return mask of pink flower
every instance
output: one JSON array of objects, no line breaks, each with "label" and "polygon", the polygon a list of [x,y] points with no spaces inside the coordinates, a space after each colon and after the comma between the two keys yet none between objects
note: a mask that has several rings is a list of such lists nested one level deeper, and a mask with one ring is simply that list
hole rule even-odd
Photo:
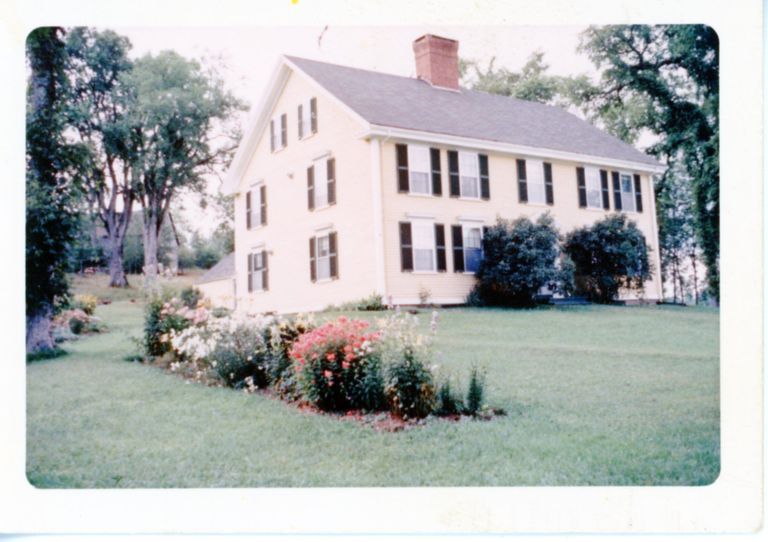
[{"label": "pink flower", "polygon": [[330,380],[332,378],[333,374],[330,370],[325,370],[324,373],[323,372],[325,378]]},{"label": "pink flower", "polygon": [[349,369],[350,365],[349,361],[343,361],[342,364],[342,368],[346,370],[347,369]]},{"label": "pink flower", "polygon": [[330,353],[326,355],[326,359],[331,362],[335,361],[336,360],[336,356],[335,353]]}]

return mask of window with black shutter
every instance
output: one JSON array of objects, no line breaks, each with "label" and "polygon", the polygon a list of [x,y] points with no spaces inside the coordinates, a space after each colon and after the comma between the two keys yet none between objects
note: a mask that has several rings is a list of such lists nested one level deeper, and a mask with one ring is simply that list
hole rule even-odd
[{"label": "window with black shutter", "polygon": [[307,180],[308,202],[308,208],[310,211],[314,209],[315,205],[314,188],[314,166],[310,166],[307,170]]},{"label": "window with black shutter", "polygon": [[522,159],[517,159],[516,162],[517,169],[518,187],[518,192],[519,202],[524,203],[528,202],[527,183],[526,161]]},{"label": "window with black shutter", "polygon": [[247,256],[247,271],[248,287],[248,291],[250,294],[253,290],[253,254],[249,253]]},{"label": "window with black shutter", "polygon": [[413,260],[412,241],[411,224],[408,222],[400,222],[399,225],[400,243],[401,253],[401,270],[405,272],[413,271]]},{"label": "window with black shutter", "polygon": [[461,225],[452,225],[451,229],[452,235],[453,268],[455,272],[464,272],[465,269],[464,260],[463,229]]},{"label": "window with black shutter", "polygon": [[267,263],[267,254],[266,250],[262,250],[248,255],[248,292],[261,291],[266,291],[268,288]]},{"label": "window with black shutter", "polygon": [[310,123],[311,131],[314,135],[318,130],[318,119],[317,106],[317,102],[315,97],[310,99]]},{"label": "window with black shutter", "polygon": [[246,227],[249,231],[252,227],[252,198],[251,191],[246,192],[245,204],[246,210],[245,208],[246,218]]},{"label": "window with black shutter", "polygon": [[543,166],[546,204],[553,205],[554,203],[553,178],[552,175],[552,164],[544,161]]},{"label": "window with black shutter", "polygon": [[490,199],[490,192],[489,169],[488,156],[484,154],[479,154],[478,157],[480,184],[480,195],[481,199],[488,200]]},{"label": "window with black shutter", "polygon": [[458,151],[447,151],[449,170],[449,193],[450,197],[461,197],[460,188],[459,165]]},{"label": "window with black shutter", "polygon": [[287,114],[282,114],[280,118],[281,128],[281,148],[287,147]]},{"label": "window with black shutter", "polygon": [[442,181],[440,157],[440,150],[436,148],[430,148],[430,155],[432,178],[432,195],[438,196],[442,196]]},{"label": "window with black shutter", "polygon": [[634,183],[636,206],[636,212],[642,212],[643,210],[642,197],[641,178],[639,174],[634,174]]},{"label": "window with black shutter", "polygon": [[408,157],[408,149],[406,144],[396,144],[397,173],[398,185],[398,192],[402,193],[406,193],[410,191],[409,182]]},{"label": "window with black shutter", "polygon": [[330,279],[338,279],[339,275],[338,264],[338,247],[337,232],[332,232],[328,234],[329,256],[329,261]]},{"label": "window with black shutter", "polygon": [[260,225],[267,225],[267,209],[266,190],[266,186],[262,185],[260,188]]},{"label": "window with black shutter", "polygon": [[310,267],[310,278],[312,282],[316,282],[317,273],[316,270],[316,237],[311,237],[309,240],[309,245]]},{"label": "window with black shutter", "polygon": [[275,122],[273,118],[271,121],[270,119],[270,148],[271,152],[275,152],[276,148],[276,141],[275,126]]},{"label": "window with black shutter", "polygon": [[587,208],[587,193],[586,186],[585,169],[582,167],[576,167],[577,176],[578,198],[580,208]]},{"label": "window with black shutter", "polygon": [[298,106],[297,119],[298,117],[298,136],[301,140],[304,136],[304,107],[301,103]]},{"label": "window with black shutter", "polygon": [[609,196],[609,191],[608,174],[607,170],[600,170],[601,189],[603,209],[608,210],[610,209]]},{"label": "window with black shutter", "polygon": [[335,158],[329,158],[326,163],[327,179],[327,204],[332,205],[336,203],[336,195]]},{"label": "window with black shutter", "polygon": [[621,188],[620,183],[620,177],[618,172],[615,171],[611,172],[613,188],[614,198],[614,209],[618,211],[622,210]]},{"label": "window with black shutter", "polygon": [[435,238],[436,260],[437,272],[445,272],[447,269],[445,235],[445,229],[443,224],[435,224]]},{"label": "window with black shutter", "polygon": [[268,288],[268,268],[267,251],[263,250],[261,253],[262,267],[261,271],[262,279],[261,277],[262,283],[262,290],[267,292]]}]

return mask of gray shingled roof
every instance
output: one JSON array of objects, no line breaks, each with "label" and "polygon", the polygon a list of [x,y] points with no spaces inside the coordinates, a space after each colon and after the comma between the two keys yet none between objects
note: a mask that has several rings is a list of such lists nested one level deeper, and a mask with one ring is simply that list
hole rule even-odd
[{"label": "gray shingled roof", "polygon": [[197,282],[198,284],[233,278],[235,275],[235,253],[233,252],[225,256],[215,265],[206,272]]},{"label": "gray shingled roof", "polygon": [[660,165],[654,158],[641,152],[632,146],[606,133],[561,108],[513,98],[464,89],[459,92],[437,89],[422,80],[337,65],[290,56],[286,57],[369,123],[390,127],[416,130],[582,154],[613,159],[637,162],[654,166]]}]

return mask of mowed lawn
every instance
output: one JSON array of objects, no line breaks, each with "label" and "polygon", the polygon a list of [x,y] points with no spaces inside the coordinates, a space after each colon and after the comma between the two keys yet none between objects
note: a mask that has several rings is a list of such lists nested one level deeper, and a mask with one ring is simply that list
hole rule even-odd
[{"label": "mowed lawn", "polygon": [[[505,409],[509,415],[489,421],[452,422],[437,420],[402,432],[386,433],[349,421],[306,413],[270,397],[188,383],[180,378],[123,358],[137,352],[142,320],[141,305],[124,298],[96,310],[110,328],[109,332],[66,344],[68,356],[27,365],[28,422],[27,477],[36,487],[149,487],[365,486],[701,485],[712,483],[719,473],[719,315],[716,310],[672,307],[582,307],[529,310],[441,309],[436,359],[441,373],[454,375],[464,386],[470,366],[475,363],[487,369],[487,404]],[[424,310],[419,316],[426,329],[431,313]],[[355,313],[357,317],[374,318],[382,313]]]}]

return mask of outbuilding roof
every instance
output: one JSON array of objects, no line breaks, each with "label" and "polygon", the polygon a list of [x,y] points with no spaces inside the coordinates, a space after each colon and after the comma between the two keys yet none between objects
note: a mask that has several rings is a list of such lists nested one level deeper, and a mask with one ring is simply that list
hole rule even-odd
[{"label": "outbuilding roof", "polygon": [[287,55],[288,60],[370,124],[395,128],[470,138],[639,163],[657,167],[661,165],[657,160],[559,107],[467,89],[452,90],[435,87],[423,80],[332,64]]},{"label": "outbuilding roof", "polygon": [[222,258],[222,259],[199,278],[197,282],[198,284],[233,278],[235,275],[235,254],[233,251]]}]

